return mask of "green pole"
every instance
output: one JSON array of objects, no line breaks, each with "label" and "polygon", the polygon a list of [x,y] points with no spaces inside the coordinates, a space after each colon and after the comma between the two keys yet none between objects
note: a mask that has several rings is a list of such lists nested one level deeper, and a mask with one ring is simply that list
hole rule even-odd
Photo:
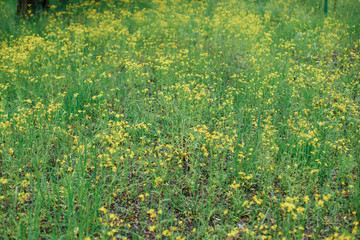
[{"label": "green pole", "polygon": [[328,0],[325,0],[324,7],[324,12],[326,16],[328,12]]}]

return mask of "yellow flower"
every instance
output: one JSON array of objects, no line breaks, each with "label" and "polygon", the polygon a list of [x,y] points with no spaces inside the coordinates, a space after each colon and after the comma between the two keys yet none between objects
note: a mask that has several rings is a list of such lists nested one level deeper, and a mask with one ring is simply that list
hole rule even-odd
[{"label": "yellow flower", "polygon": [[104,207],[102,207],[98,210],[105,214],[109,211]]},{"label": "yellow flower", "polygon": [[138,197],[143,201],[145,200],[145,198],[144,194],[140,194]]},{"label": "yellow flower", "polygon": [[235,228],[234,229],[230,231],[227,235],[227,237],[235,237],[239,232],[239,230]]},{"label": "yellow flower", "polygon": [[152,214],[156,211],[153,209],[151,209],[147,211],[148,214]]},{"label": "yellow flower", "polygon": [[261,205],[263,201],[262,199],[258,199],[256,195],[253,197],[253,200],[259,205]]},{"label": "yellow flower", "polygon": [[172,233],[170,233],[172,232],[167,229],[165,229],[162,233],[163,236],[167,236],[170,237]]},{"label": "yellow flower", "polygon": [[234,179],[233,184],[230,185],[230,188],[236,189],[240,187],[240,184],[236,184],[236,182]]},{"label": "yellow flower", "polygon": [[302,215],[305,211],[305,208],[303,207],[297,207],[297,209],[296,209],[298,213]]},{"label": "yellow flower", "polygon": [[159,185],[161,185],[159,184],[163,182],[163,179],[160,177],[156,177],[155,180],[155,187]]},{"label": "yellow flower", "polygon": [[108,236],[112,236],[118,231],[115,229],[113,229],[107,233]]},{"label": "yellow flower", "polygon": [[324,205],[324,201],[323,200],[319,200],[317,204],[317,206],[323,207]]},{"label": "yellow flower", "polygon": [[324,201],[328,201],[330,199],[331,195],[332,194],[325,194],[327,195],[323,195],[323,199]]},{"label": "yellow flower", "polygon": [[5,184],[9,181],[8,180],[4,178],[0,178],[0,182],[3,184]]}]

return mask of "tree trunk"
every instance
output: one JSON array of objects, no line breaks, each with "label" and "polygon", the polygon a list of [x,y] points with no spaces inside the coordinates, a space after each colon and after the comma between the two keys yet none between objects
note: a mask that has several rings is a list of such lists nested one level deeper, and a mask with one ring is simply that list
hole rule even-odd
[{"label": "tree trunk", "polygon": [[49,7],[49,0],[18,0],[17,11],[16,13],[19,15],[23,15],[26,14],[27,11],[30,10],[33,12],[35,12],[40,9],[48,9]]}]

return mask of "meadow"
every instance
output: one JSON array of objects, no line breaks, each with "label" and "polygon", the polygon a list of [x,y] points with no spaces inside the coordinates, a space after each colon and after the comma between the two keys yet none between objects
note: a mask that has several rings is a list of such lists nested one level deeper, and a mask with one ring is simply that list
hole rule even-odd
[{"label": "meadow", "polygon": [[329,0],[329,14],[324,14],[324,2],[309,0],[106,0],[69,0],[66,5],[52,0],[49,12],[30,13],[23,18],[15,16],[16,0],[0,0],[0,239],[228,239],[360,239],[360,2],[356,0]]}]

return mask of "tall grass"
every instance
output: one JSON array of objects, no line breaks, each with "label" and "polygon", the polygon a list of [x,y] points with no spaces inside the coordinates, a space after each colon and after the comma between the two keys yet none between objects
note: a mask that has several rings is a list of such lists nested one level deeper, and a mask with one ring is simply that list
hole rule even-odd
[{"label": "tall grass", "polygon": [[329,2],[329,12],[325,18],[321,1],[215,1],[144,1],[70,1],[65,5],[53,1],[49,11],[20,18],[15,16],[16,1],[0,0],[0,234],[5,239],[300,239],[359,239],[360,194],[359,169],[360,118],[359,75],[360,45],[359,34],[360,11],[357,0]]}]

